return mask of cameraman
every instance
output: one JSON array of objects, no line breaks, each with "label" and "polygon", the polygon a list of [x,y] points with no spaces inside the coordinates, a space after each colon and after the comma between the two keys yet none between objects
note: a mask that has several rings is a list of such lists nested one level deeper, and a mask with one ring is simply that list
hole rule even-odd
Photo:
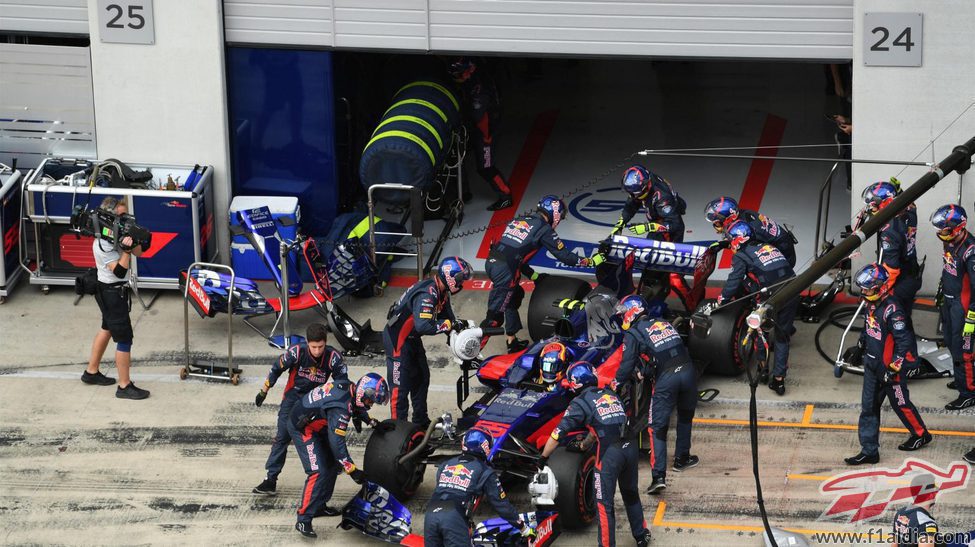
[{"label": "cameraman", "polygon": [[[110,338],[117,343],[115,357],[118,379],[117,398],[138,400],[148,398],[151,392],[135,386],[130,379],[130,354],[133,338],[133,332],[129,314],[130,301],[127,289],[132,254],[139,256],[145,249],[141,246],[133,246],[133,239],[127,235],[114,245],[96,236],[93,242],[93,254],[97,271],[97,288],[94,296],[102,315],[101,327],[93,341],[89,363],[81,379],[85,384],[102,385],[112,385],[116,380],[103,375],[99,370],[99,364],[107,347]],[[100,208],[118,215],[124,214],[128,211],[125,202],[113,197],[106,197],[102,202]]]}]

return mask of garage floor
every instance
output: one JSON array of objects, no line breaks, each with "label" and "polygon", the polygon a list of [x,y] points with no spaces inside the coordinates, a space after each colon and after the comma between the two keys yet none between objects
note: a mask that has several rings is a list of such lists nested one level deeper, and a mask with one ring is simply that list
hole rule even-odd
[{"label": "garage floor", "polygon": [[[644,150],[731,148],[700,152],[751,155],[758,151],[773,156],[834,158],[833,126],[823,115],[838,112],[836,98],[825,96],[823,70],[820,64],[716,62],[654,62],[639,60],[594,61],[545,60],[533,65],[510,62],[499,74],[504,112],[496,153],[498,166],[510,179],[520,212],[533,208],[541,196],[551,193],[565,197],[571,212],[557,229],[569,247],[590,254],[618,217],[625,197],[618,187],[621,174],[630,163],[640,163],[669,179],[688,203],[686,241],[711,241],[715,234],[703,217],[704,204],[718,195],[731,195],[749,206],[792,226],[799,239],[798,264],[807,266],[814,250],[818,195],[832,164],[768,159],[726,159],[635,155]],[[478,227],[504,225],[515,211],[511,209],[493,214],[483,210],[495,197],[471,168],[467,175],[476,198],[467,205],[460,236],[447,244],[444,252],[475,259],[475,268],[482,268],[489,241],[500,234],[496,228],[467,237],[462,231]],[[824,231],[832,239],[849,220],[850,200],[842,168],[833,186],[830,226]],[[539,255],[534,262],[542,266],[555,266],[552,259]],[[439,224],[430,222],[427,236],[439,233]],[[714,277],[724,279],[728,262]]]},{"label": "garage floor", "polygon": [[[235,321],[234,356],[245,372],[241,386],[177,377],[183,346],[183,302],[173,293],[164,294],[149,312],[133,309],[135,381],[153,394],[143,402],[115,400],[112,387],[86,386],[79,379],[97,321],[97,308],[90,298],[73,308],[69,289],[57,289],[42,297],[35,287],[21,286],[0,309],[0,477],[0,544],[297,544],[301,539],[293,529],[295,506],[304,477],[297,459],[291,454],[275,498],[255,497],[249,491],[261,481],[282,385],[276,386],[263,408],[253,407],[253,398],[272,361],[279,355]],[[891,504],[877,520],[853,524],[821,517],[835,496],[819,493],[825,480],[850,470],[841,461],[859,450],[855,431],[861,378],[848,375],[838,380],[813,349],[814,325],[799,324],[785,397],[759,387],[760,457],[765,497],[772,525],[803,530],[808,535],[822,531],[864,532],[879,528],[888,533],[895,504]],[[670,473],[667,493],[659,497],[640,495],[657,545],[762,545],[746,430],[748,389],[742,379],[705,377],[703,386],[721,390],[716,401],[699,405],[693,447],[702,464],[682,474]],[[975,444],[972,412],[945,412],[942,408],[951,396],[942,379],[913,382],[912,396],[935,435],[934,443],[911,456],[945,471]],[[431,411],[455,411],[454,385],[458,372],[439,336],[426,340],[433,376],[430,397]],[[969,467],[964,462],[965,485],[940,495],[934,512],[945,530],[966,531],[975,528],[975,498],[968,487]],[[202,320],[191,314],[193,352],[227,355],[225,318]],[[871,469],[901,470],[909,455],[894,448],[906,436],[892,412],[884,411],[880,466]],[[315,520],[320,544],[377,544],[356,533],[336,529],[336,518]],[[356,318],[379,324],[396,290],[386,297],[346,305]],[[480,318],[487,292],[469,290],[455,300],[459,317]],[[414,530],[422,531],[422,510],[432,491],[428,480],[408,507],[415,513]],[[596,532],[594,527],[563,535],[559,545],[593,546]],[[873,491],[871,502],[885,503],[893,486],[879,481],[860,485],[858,492]],[[381,359],[350,358],[352,376],[385,368]],[[343,504],[357,489],[348,477],[339,477],[333,503]],[[366,435],[350,434],[353,458],[362,460]],[[933,313],[916,313],[921,332],[934,332]],[[616,530],[621,545],[628,545],[626,518],[619,519]],[[514,503],[527,509],[528,495],[519,489],[511,492]],[[307,312],[293,316],[300,331],[315,315]],[[649,464],[641,461],[641,493],[649,482]],[[824,342],[834,348],[840,332],[832,328]],[[502,341],[494,339],[487,352],[498,352]],[[488,508],[481,508],[478,518],[493,516]],[[617,498],[617,515],[625,514]]]}]

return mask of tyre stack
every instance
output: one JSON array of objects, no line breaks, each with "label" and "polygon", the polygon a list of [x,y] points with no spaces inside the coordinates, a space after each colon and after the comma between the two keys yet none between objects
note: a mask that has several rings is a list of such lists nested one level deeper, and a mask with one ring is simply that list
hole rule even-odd
[{"label": "tyre stack", "polygon": [[[432,81],[415,81],[400,88],[393,97],[392,104],[386,111],[365,147],[360,162],[360,181],[366,189],[376,184],[393,183],[416,186],[426,191],[437,175],[451,146],[453,134],[462,124],[459,102],[457,96],[443,84]],[[390,192],[377,190],[374,194],[377,200],[392,204],[405,205],[410,198],[406,192]]]}]

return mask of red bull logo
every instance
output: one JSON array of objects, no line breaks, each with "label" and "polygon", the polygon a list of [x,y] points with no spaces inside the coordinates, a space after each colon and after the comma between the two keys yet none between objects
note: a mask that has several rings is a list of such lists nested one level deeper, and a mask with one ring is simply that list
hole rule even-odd
[{"label": "red bull logo", "polygon": [[680,335],[677,332],[672,326],[671,324],[665,321],[656,321],[647,328],[647,332],[652,343],[656,344]]},{"label": "red bull logo", "polygon": [[881,340],[882,336],[880,325],[880,323],[872,313],[868,313],[865,317],[864,324],[866,335],[877,340]]},{"label": "red bull logo", "polygon": [[764,265],[784,257],[778,249],[771,245],[767,244],[758,248],[755,253],[758,260]]},{"label": "red bull logo", "polygon": [[527,238],[530,232],[531,226],[527,221],[521,220],[515,220],[508,224],[503,233],[502,237],[506,236],[516,240],[516,241],[521,242]]},{"label": "red bull logo", "polygon": [[439,478],[438,484],[442,486],[447,486],[456,487],[462,489],[467,489],[470,485],[473,475],[473,471],[462,464],[455,464],[457,465],[445,466],[442,471]]},{"label": "red bull logo", "polygon": [[606,393],[602,395],[594,401],[596,411],[601,417],[625,412],[618,398],[611,394]]}]

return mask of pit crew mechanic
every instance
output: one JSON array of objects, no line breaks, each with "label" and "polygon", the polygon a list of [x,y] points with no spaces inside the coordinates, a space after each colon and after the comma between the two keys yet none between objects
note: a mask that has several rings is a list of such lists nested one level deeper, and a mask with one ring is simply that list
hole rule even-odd
[{"label": "pit crew mechanic", "polygon": [[552,432],[536,464],[540,470],[545,468],[548,459],[562,441],[566,433],[586,428],[596,443],[596,499],[598,510],[598,544],[605,547],[615,545],[615,517],[614,502],[616,486],[618,482],[633,537],[640,547],[648,546],[650,539],[650,532],[647,528],[638,489],[638,447],[627,428],[628,420],[622,403],[613,390],[607,387],[599,389],[596,373],[591,365],[583,362],[569,366],[566,375],[566,382],[576,394],[559,423]]},{"label": "pit crew mechanic", "polygon": [[[705,208],[705,219],[711,223],[716,233],[724,234],[730,226],[739,220],[746,221],[751,228],[755,241],[773,245],[785,256],[790,266],[794,268],[797,260],[795,249],[796,239],[793,233],[774,220],[758,212],[739,208],[737,201],[727,196],[721,196],[709,202]],[[727,244],[727,240],[718,242]]]},{"label": "pit crew mechanic", "polygon": [[[130,301],[127,289],[131,257],[140,255],[146,250],[140,245],[134,247],[132,237],[127,236],[118,241],[117,248],[105,241],[96,237],[91,245],[97,271],[97,287],[94,295],[102,316],[100,329],[93,339],[88,365],[81,378],[84,383],[94,385],[112,385],[116,381],[100,372],[99,365],[110,339],[116,342],[115,360],[118,376],[117,398],[139,400],[150,397],[150,391],[136,387],[130,378],[131,350],[133,339],[133,331],[129,315]],[[126,202],[110,196],[103,199],[100,208],[121,215],[127,212]]]},{"label": "pit crew mechanic", "polygon": [[442,260],[436,271],[430,278],[416,282],[390,307],[383,335],[388,377],[392,385],[391,398],[391,418],[406,420],[410,400],[413,407],[412,422],[425,428],[430,422],[426,402],[430,379],[430,373],[425,350],[420,337],[449,332],[458,322],[451,306],[450,295],[461,292],[464,282],[472,278],[472,268],[466,260],[458,257],[449,257]]},{"label": "pit crew mechanic", "polygon": [[287,426],[291,411],[300,398],[316,387],[332,380],[348,381],[347,368],[340,353],[332,347],[327,345],[327,327],[320,323],[311,323],[306,330],[306,341],[292,346],[279,358],[271,368],[261,388],[255,398],[255,405],[259,407],[263,404],[270,388],[274,386],[280,376],[288,371],[288,378],[278,412],[277,427],[269,455],[266,462],[266,476],[262,483],[253,489],[254,494],[276,495],[277,478],[284,465],[291,439]]},{"label": "pit crew mechanic", "polygon": [[[911,434],[905,442],[898,446],[899,450],[910,451],[916,450],[931,442],[932,438],[917,409],[911,401],[906,381],[906,370],[917,365],[916,338],[900,302],[892,293],[889,276],[886,269],[876,263],[865,265],[853,279],[861,291],[861,296],[867,303],[864,309],[864,328],[861,332],[859,343],[863,349],[863,383],[858,431],[861,449],[857,455],[844,459],[848,465],[872,464],[879,462],[879,435],[881,406],[885,398],[889,401],[899,419]],[[893,344],[892,355],[886,349]]]},{"label": "pit crew mechanic", "polygon": [[[565,203],[554,195],[546,195],[539,201],[537,212],[512,220],[506,227],[500,239],[491,245],[485,269],[493,285],[488,297],[488,308],[486,318],[481,322],[481,327],[500,327],[503,323],[507,339],[508,353],[519,351],[527,347],[527,342],[518,340],[515,334],[523,328],[518,311],[525,294],[519,283],[522,273],[534,281],[540,277],[527,263],[543,247],[565,265],[586,267],[599,265],[606,259],[596,252],[591,258],[581,257],[567,249],[555,230],[566,212]],[[485,345],[489,337],[484,337],[482,341]]]},{"label": "pit crew mechanic", "polygon": [[[917,215],[916,208],[912,204],[885,224],[878,233],[878,239],[880,246],[878,261],[888,272],[893,293],[901,303],[907,319],[911,321],[914,299],[922,284],[920,267],[917,259],[916,246]],[[865,203],[864,214],[865,218],[874,215],[890,204],[898,193],[896,185],[886,181],[880,181],[867,186],[862,195]]]},{"label": "pit crew mechanic", "polygon": [[[730,248],[733,252],[732,269],[718,299],[719,305],[738,297],[740,293],[749,294],[774,285],[795,276],[794,271],[782,253],[771,244],[763,244],[753,240],[753,231],[747,222],[740,220],[728,227],[726,236],[730,241]],[[793,322],[800,302],[797,296],[781,307],[776,313],[774,335],[775,363],[767,386],[779,395],[784,395],[785,391],[784,379],[787,375],[790,339],[795,330]],[[763,376],[768,373],[763,370],[759,374]]]},{"label": "pit crew mechanic", "polygon": [[360,485],[366,480],[365,473],[356,467],[349,454],[345,440],[350,420],[361,420],[374,426],[378,423],[369,416],[368,412],[374,404],[384,405],[388,402],[389,390],[387,383],[379,374],[371,372],[366,374],[354,385],[349,380],[333,380],[315,388],[305,395],[294,405],[288,421],[288,429],[307,476],[298,504],[296,530],[304,536],[311,538],[318,537],[312,526],[312,519],[317,515],[340,515],[340,510],[326,506],[334,490],[335,479],[342,470]]},{"label": "pit crew mechanic", "polygon": [[474,428],[465,433],[462,443],[462,453],[443,462],[437,470],[437,483],[426,509],[424,527],[424,545],[428,547],[471,545],[471,517],[482,496],[486,496],[499,515],[520,531],[522,537],[534,537],[535,531],[520,519],[519,515],[508,499],[498,476],[487,460],[493,444],[493,437],[482,429]]},{"label": "pit crew mechanic", "polygon": [[642,236],[649,233],[650,238],[673,242],[683,242],[685,228],[682,216],[686,211],[686,203],[673,188],[669,181],[640,165],[633,165],[624,172],[621,183],[623,189],[629,196],[624,206],[620,217],[614,227],[612,234],[620,234],[622,230],[641,208],[645,208],[647,222],[635,224],[627,227],[634,235]]},{"label": "pit crew mechanic", "polygon": [[954,381],[947,387],[958,390],[958,397],[944,407],[948,410],[960,410],[975,405],[975,373],[973,339],[975,335],[975,290],[975,237],[967,229],[967,214],[961,206],[949,204],[941,207],[934,212],[930,219],[944,245],[943,267],[941,281],[941,289],[944,300],[941,311],[946,343],[950,351],[954,365]]},{"label": "pit crew mechanic", "polygon": [[[649,305],[641,295],[629,295],[620,302],[617,309],[621,317],[624,331],[623,353],[615,379],[618,386],[626,385],[635,375],[638,379],[654,376],[654,385],[649,413],[649,432],[652,442],[650,456],[652,471],[652,481],[647,493],[658,494],[666,488],[666,441],[671,414],[676,406],[678,412],[676,450],[673,466],[674,471],[680,472],[699,464],[698,456],[690,454],[692,424],[698,399],[697,374],[689,353],[678,332],[669,322],[648,315]],[[644,367],[644,355],[648,360]]]}]

